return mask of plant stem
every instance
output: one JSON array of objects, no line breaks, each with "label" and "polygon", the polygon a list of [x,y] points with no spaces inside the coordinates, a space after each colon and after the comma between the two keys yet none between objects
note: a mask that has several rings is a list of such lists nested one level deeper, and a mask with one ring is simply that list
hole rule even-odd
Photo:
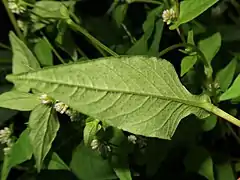
[{"label": "plant stem", "polygon": [[132,44],[135,44],[136,42],[135,36],[134,38],[132,35],[124,24],[121,24],[122,28],[124,29],[130,40]]},{"label": "plant stem", "polygon": [[2,0],[3,3],[8,15],[11,22],[15,30],[18,37],[23,41],[24,41],[24,37],[20,29],[17,24],[16,18],[15,17],[8,7],[8,3],[7,0]]},{"label": "plant stem", "polygon": [[181,30],[182,29],[178,28],[176,30],[183,43],[186,43],[185,37],[184,36],[181,32]]},{"label": "plant stem", "polygon": [[102,43],[94,37],[85,29],[78,25],[70,19],[68,19],[67,22],[72,29],[81,33],[88,38],[97,49],[100,47],[102,49],[109,53],[110,55],[118,57],[119,55],[109,48]]},{"label": "plant stem", "polygon": [[227,124],[227,126],[231,132],[233,136],[236,140],[238,143],[239,145],[240,143],[240,137],[236,134],[234,130],[229,123],[225,123]]},{"label": "plant stem", "polygon": [[65,62],[55,49],[49,41],[46,36],[42,33],[44,39],[52,50],[57,57],[61,62],[63,64],[65,64]]},{"label": "plant stem", "polygon": [[0,42],[0,47],[6,49],[11,50],[11,47],[8,46]]},{"label": "plant stem", "polygon": [[240,120],[231,115],[220,109],[212,104],[208,103],[209,104],[204,104],[202,107],[206,110],[222,118],[235,125],[239,127],[240,127]]}]

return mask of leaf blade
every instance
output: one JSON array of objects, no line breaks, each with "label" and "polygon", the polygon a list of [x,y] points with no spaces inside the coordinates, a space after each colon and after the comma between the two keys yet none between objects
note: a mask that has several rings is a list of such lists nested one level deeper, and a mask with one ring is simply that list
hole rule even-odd
[{"label": "leaf blade", "polygon": [[[201,107],[210,100],[205,96],[196,96],[189,93],[181,83],[172,65],[165,60],[159,60],[155,58],[150,58],[139,56],[127,57],[118,58],[112,57],[85,63],[76,63],[65,66],[58,66],[30,73],[26,73],[14,76],[15,75],[8,76],[8,80],[27,85],[51,94],[54,98],[61,100],[75,109],[97,119],[105,120],[111,125],[130,132],[147,136],[168,139],[173,135],[181,119],[192,113],[201,118],[208,116],[208,113]],[[65,74],[64,78],[61,76],[55,76],[55,74]],[[141,120],[135,121],[139,118]]]},{"label": "leaf blade", "polygon": [[60,125],[59,124],[58,120],[56,118],[55,114],[53,114],[53,108],[49,106],[47,106],[43,104],[39,104],[31,113],[30,115],[29,122],[30,133],[29,135],[31,143],[33,146],[33,152],[36,160],[36,164],[38,171],[40,171],[43,161],[50,149],[52,143],[55,138]]}]

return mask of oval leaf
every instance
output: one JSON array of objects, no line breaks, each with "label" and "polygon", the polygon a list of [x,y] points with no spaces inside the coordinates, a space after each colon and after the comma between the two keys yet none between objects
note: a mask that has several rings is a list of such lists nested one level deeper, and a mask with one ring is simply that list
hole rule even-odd
[{"label": "oval leaf", "polygon": [[222,91],[226,91],[227,89],[231,83],[233,79],[237,65],[237,61],[235,57],[226,67],[218,72],[216,76],[215,82],[218,83]]},{"label": "oval leaf", "polygon": [[181,119],[193,113],[201,119],[210,115],[203,109],[206,104],[209,104],[209,98],[205,96],[197,96],[190,94],[187,90],[181,83],[171,63],[167,61],[154,58],[150,58],[139,56],[128,57],[117,58],[115,57],[103,58],[97,61],[93,61],[84,63],[77,63],[61,66],[57,66],[34,72],[17,75],[8,75],[7,79],[14,82],[16,84],[20,84],[31,87],[50,94],[55,98],[64,102],[73,108],[94,118],[107,121],[111,125],[130,132],[146,136],[170,139],[175,131]]},{"label": "oval leaf", "polygon": [[177,22],[170,27],[170,29],[175,29],[180,25],[188,22],[195,18],[212,6],[217,2],[219,1],[217,0],[183,0],[185,1],[181,1],[180,6],[180,14],[178,19]]},{"label": "oval leaf", "polygon": [[240,88],[240,75],[238,75],[236,79],[235,79],[233,83],[227,91],[220,96],[219,100],[222,101],[231,99],[239,97],[240,95],[239,86]]},{"label": "oval leaf", "polygon": [[108,160],[104,160],[98,153],[86,147],[82,144],[80,144],[76,149],[73,154],[72,160],[70,164],[72,171],[79,179],[86,180],[109,180],[116,179],[116,176],[111,167]]},{"label": "oval leaf", "polygon": [[33,152],[36,160],[36,164],[38,171],[40,171],[43,161],[50,149],[53,141],[55,138],[60,126],[56,116],[55,112],[53,112],[53,108],[49,106],[42,104],[40,104],[31,112],[29,121],[29,125],[30,131],[29,135],[31,143],[33,146]]},{"label": "oval leaf", "polygon": [[216,33],[211,36],[205,39],[200,41],[198,44],[199,48],[203,53],[205,55],[206,59],[210,64],[212,60],[215,56],[219,50],[221,46],[221,37],[220,33]]},{"label": "oval leaf", "polygon": [[35,44],[34,51],[37,57],[41,64],[41,65],[46,66],[54,65],[53,64],[53,58],[50,46],[49,45],[46,41],[45,39],[41,39],[36,45]]}]

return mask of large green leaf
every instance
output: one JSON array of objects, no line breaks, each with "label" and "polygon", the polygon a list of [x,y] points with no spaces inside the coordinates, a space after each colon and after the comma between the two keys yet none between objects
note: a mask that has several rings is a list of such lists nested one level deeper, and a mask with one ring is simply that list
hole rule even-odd
[{"label": "large green leaf", "polygon": [[238,58],[234,57],[230,63],[224,68],[217,73],[216,77],[215,82],[218,83],[222,91],[226,91],[229,86],[231,83],[233,79],[237,65],[237,61],[236,59]]},{"label": "large green leaf", "polygon": [[9,35],[13,53],[13,65],[12,70],[14,74],[31,71],[31,70],[40,69],[40,66],[36,58],[35,57],[25,44],[12,32],[11,31]]},{"label": "large green leaf", "polygon": [[220,96],[219,100],[222,101],[236,98],[240,96],[240,90],[239,92],[240,82],[240,75],[238,75],[236,79],[235,79],[233,83],[227,91]]},{"label": "large green leaf", "polygon": [[178,27],[180,25],[188,22],[195,18],[212,6],[217,2],[220,0],[183,0],[185,1],[181,1],[180,6],[180,13],[178,19],[170,28],[170,29],[174,29]]},{"label": "large green leaf", "polygon": [[165,60],[154,58],[150,58],[139,56],[133,56],[131,57],[123,57],[119,58],[113,57],[104,58],[83,63],[75,63],[67,65],[62,65],[33,72],[25,73],[17,75],[8,75],[7,79],[17,84],[20,84],[34,88],[44,92],[64,102],[79,111],[97,119],[105,120],[111,125],[130,132],[147,136],[170,139],[175,131],[181,119],[193,113],[201,119],[209,115],[203,108],[209,105],[209,98],[206,96],[198,96],[190,94],[187,90],[181,83],[171,63]]},{"label": "large green leaf", "polygon": [[60,125],[56,116],[56,113],[54,112],[52,107],[42,104],[40,104],[31,112],[29,120],[29,125],[30,131],[29,135],[31,143],[33,146],[33,152],[36,160],[36,164],[38,171],[40,171],[43,161],[50,149],[53,141],[55,138]]},{"label": "large green leaf", "polygon": [[108,160],[104,160],[98,153],[88,148],[82,144],[80,144],[75,150],[73,154],[71,164],[70,162],[70,167],[77,177],[82,180],[108,180],[117,179],[116,176],[111,167]]},{"label": "large green leaf", "polygon": [[220,33],[216,33],[211,36],[205,39],[201,40],[198,44],[199,48],[203,53],[206,59],[210,64],[212,60],[213,59],[219,50],[221,46],[221,37]]},{"label": "large green leaf", "polygon": [[13,109],[23,111],[29,111],[34,109],[37,105],[41,103],[37,95],[32,94],[28,93],[21,92],[16,90],[11,90],[13,91],[6,92],[0,95],[0,107],[11,109]]},{"label": "large green leaf", "polygon": [[1,175],[1,179],[4,180],[7,178],[9,171],[10,173],[11,168],[26,161],[27,160],[31,159],[32,155],[32,145],[30,144],[29,135],[29,129],[27,129],[23,131],[19,138],[16,142],[12,147],[9,155],[5,157],[4,164]]}]

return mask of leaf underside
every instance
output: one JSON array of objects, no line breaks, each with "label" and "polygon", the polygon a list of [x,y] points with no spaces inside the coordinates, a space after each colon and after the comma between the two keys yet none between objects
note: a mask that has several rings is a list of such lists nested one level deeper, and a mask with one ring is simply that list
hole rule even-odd
[{"label": "leaf underside", "polygon": [[98,119],[105,120],[111,125],[130,132],[147,136],[166,139],[170,139],[175,131],[181,119],[193,113],[200,118],[208,117],[208,113],[203,109],[204,105],[210,101],[206,96],[196,96],[191,94],[187,90],[181,83],[172,65],[168,61],[154,58],[149,58],[141,56],[131,56],[118,58],[114,57],[104,58],[84,63],[75,63],[67,65],[62,65],[27,73],[23,73],[18,75],[8,75],[7,79],[15,83],[16,85],[21,84],[37,89],[54,97],[62,101],[78,111]]}]

